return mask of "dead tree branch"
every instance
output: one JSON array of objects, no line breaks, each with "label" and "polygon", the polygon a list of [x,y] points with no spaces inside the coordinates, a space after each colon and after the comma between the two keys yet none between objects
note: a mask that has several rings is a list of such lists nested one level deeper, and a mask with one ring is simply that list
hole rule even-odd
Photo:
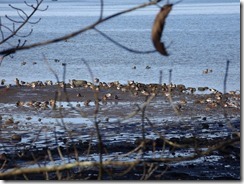
[{"label": "dead tree branch", "polygon": [[[27,13],[22,9],[14,6],[10,4],[8,5],[14,10],[16,10],[20,20],[17,20],[12,18],[7,15],[5,15],[6,20],[10,21],[12,25],[12,27],[9,26],[3,23],[3,22],[0,16],[0,32],[1,34],[0,45],[8,44],[9,46],[10,44],[13,49],[18,49],[22,47],[26,44],[26,40],[23,40],[19,39],[17,44],[13,45],[9,43],[10,39],[15,38],[13,37],[25,38],[31,35],[34,29],[30,29],[28,33],[26,33],[23,35],[20,34],[20,32],[26,25],[27,24],[36,24],[40,22],[41,18],[40,18],[36,21],[30,21],[30,20],[34,15],[37,11],[45,11],[48,9],[48,5],[46,8],[42,9],[40,7],[43,2],[43,0],[36,0],[36,4],[28,4],[25,0],[24,2],[26,6],[31,8],[31,12],[29,14]],[[6,52],[8,53],[2,53],[0,57],[0,65],[5,56],[6,57],[11,54],[11,52]]]},{"label": "dead tree branch", "polygon": [[154,5],[161,1],[162,0],[156,0],[154,1],[148,2],[126,10],[113,14],[104,18],[102,18],[103,6],[103,1],[101,1],[101,12],[100,16],[97,21],[92,24],[87,26],[84,28],[69,34],[60,37],[45,41],[32,44],[23,46],[24,47],[14,48],[5,49],[1,51],[0,50],[0,55],[3,55],[15,53],[16,51],[25,50],[29,49],[46,45],[50,44],[55,43],[69,39],[78,35],[89,30],[93,29],[98,25],[104,22],[121,15],[124,14],[134,11],[138,9],[144,8],[151,5]]}]

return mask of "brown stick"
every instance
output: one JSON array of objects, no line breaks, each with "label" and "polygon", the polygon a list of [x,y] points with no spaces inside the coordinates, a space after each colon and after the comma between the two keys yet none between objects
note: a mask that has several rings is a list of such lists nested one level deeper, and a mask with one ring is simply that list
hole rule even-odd
[{"label": "brown stick", "polygon": [[165,22],[166,19],[168,15],[172,9],[173,4],[166,4],[161,8],[159,13],[157,15],[155,19],[154,24],[152,30],[152,41],[154,45],[154,46],[158,52],[165,56],[167,56],[169,55],[165,47],[163,42],[161,42],[162,33],[164,28]]}]

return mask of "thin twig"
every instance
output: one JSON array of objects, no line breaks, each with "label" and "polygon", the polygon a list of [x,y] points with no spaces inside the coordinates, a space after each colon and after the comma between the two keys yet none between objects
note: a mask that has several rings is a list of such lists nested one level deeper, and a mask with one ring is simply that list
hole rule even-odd
[{"label": "thin twig", "polygon": [[[100,162],[82,161],[84,162],[76,162],[60,165],[49,166],[34,168],[16,168],[3,173],[0,173],[0,177],[12,176],[15,175],[33,173],[48,172],[65,170],[66,169],[71,169],[75,167],[93,167],[100,166]],[[172,158],[153,158],[145,160],[145,161],[150,163],[153,162],[157,162],[172,163],[182,161],[193,160],[200,157],[209,155],[215,151],[220,149],[226,146],[240,142],[240,138],[236,138],[234,139],[230,139],[212,146],[207,149],[206,151],[202,151],[201,153],[191,156]],[[104,161],[103,164],[105,166],[118,166],[122,167],[125,166],[130,166],[138,163],[137,159],[136,161],[126,161],[128,162],[120,161]]]},{"label": "thin twig", "polygon": [[[98,25],[104,22],[121,15],[124,14],[134,11],[138,9],[144,8],[148,6],[153,5],[161,1],[150,1],[152,2],[145,3],[135,7],[119,12],[106,17],[101,19],[100,18],[95,22],[93,24],[89,25],[84,28],[74,32],[61,37],[56,38],[49,40],[48,40],[41,42],[35,43],[19,48],[12,48],[0,51],[0,55],[6,55],[4,54],[14,53],[17,51],[30,49],[36,47],[42,46],[50,44],[55,43],[69,39],[78,35],[89,30],[94,28]],[[0,43],[1,45],[1,41]]]},{"label": "thin twig", "polygon": [[100,13],[100,18],[98,19],[102,20],[103,16],[103,14],[104,8],[103,10],[104,5],[103,0],[100,0],[100,8],[101,6]]},{"label": "thin twig", "polygon": [[127,47],[119,43],[107,35],[103,32],[99,30],[96,28],[93,29],[98,32],[100,34],[105,38],[107,39],[119,47],[133,53],[140,54],[147,54],[156,52],[156,50],[146,51],[140,51],[133,49]]},{"label": "thin twig", "polygon": [[[101,180],[102,179],[103,171],[103,159],[102,155],[103,145],[102,139],[99,127],[99,122],[101,122],[97,120],[97,115],[99,111],[98,93],[98,92],[94,90],[96,89],[93,89],[94,93],[95,106],[94,117],[94,123],[96,130],[98,142],[99,158],[99,163],[100,163],[99,167],[99,171],[98,180]],[[84,62],[87,67],[91,77],[92,81],[94,80],[94,76],[92,71],[88,63],[83,59]]]},{"label": "thin twig", "polygon": [[230,61],[228,60],[227,59],[226,66],[226,70],[224,80],[224,95],[226,93],[227,79],[228,75],[229,65]]},{"label": "thin twig", "polygon": [[[0,41],[0,45],[4,43],[11,38],[16,35],[17,32],[18,34],[19,30],[20,30],[28,23],[30,19],[36,12],[37,11],[38,11],[39,6],[42,4],[43,0],[39,1],[41,2],[38,2],[33,10],[26,18],[18,27],[17,29],[14,29],[10,32],[13,32],[8,36]],[[5,54],[14,53],[15,51],[14,52],[10,52],[0,53],[0,54],[5,55]],[[19,47],[17,48],[11,48],[17,50],[19,49]],[[14,8],[13,5],[12,8]],[[13,22],[15,21],[13,20],[12,20]]]}]

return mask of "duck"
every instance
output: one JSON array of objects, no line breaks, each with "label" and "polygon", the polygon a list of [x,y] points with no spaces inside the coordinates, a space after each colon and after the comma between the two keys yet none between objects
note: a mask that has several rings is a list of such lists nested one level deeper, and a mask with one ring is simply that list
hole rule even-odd
[{"label": "duck", "polygon": [[196,88],[192,87],[188,87],[187,90],[189,90],[192,95],[196,90]]},{"label": "duck", "polygon": [[117,94],[116,96],[115,94],[114,99],[118,100],[119,98]]},{"label": "duck", "polygon": [[92,101],[89,99],[85,101],[84,102],[84,106],[89,106],[89,103]]},{"label": "duck", "polygon": [[211,72],[214,70],[210,69],[205,69],[204,71],[203,69],[203,74],[213,73]]},{"label": "duck", "polygon": [[97,78],[95,78],[94,81],[95,83],[99,83],[99,79]]},{"label": "duck", "polygon": [[26,82],[22,81],[20,82],[22,86],[26,84]]},{"label": "duck", "polygon": [[15,141],[20,142],[22,138],[21,137],[21,136],[17,134],[13,134],[11,137],[12,141]]},{"label": "duck", "polygon": [[141,93],[142,95],[149,96],[151,94],[145,90],[142,90]]},{"label": "duck", "polygon": [[27,62],[23,61],[21,64],[23,66],[24,64],[25,66]]},{"label": "duck", "polygon": [[25,105],[24,104],[24,102],[20,101],[17,101],[16,104],[17,107]]},{"label": "duck", "polygon": [[7,119],[4,123],[6,125],[13,125],[14,123],[13,119],[11,118]]},{"label": "duck", "polygon": [[209,91],[213,93],[214,94],[218,93],[218,90],[217,90],[213,88],[209,88]]},{"label": "duck", "polygon": [[6,81],[7,80],[3,79],[1,81],[1,85],[4,85]]},{"label": "duck", "polygon": [[105,94],[102,98],[102,102],[105,103],[107,100],[108,98]]},{"label": "duck", "polygon": [[109,98],[113,95],[111,93],[107,93],[104,95],[108,98]]},{"label": "duck", "polygon": [[20,82],[18,78],[15,79],[16,86],[20,86]]},{"label": "duck", "polygon": [[183,105],[187,104],[187,101],[184,99],[182,99],[178,102]]},{"label": "duck", "polygon": [[79,93],[75,96],[80,97],[81,97],[81,94]]},{"label": "duck", "polygon": [[46,85],[48,85],[52,86],[53,84],[54,83],[50,80],[48,80],[43,83]]},{"label": "duck", "polygon": [[49,101],[50,106],[53,108],[57,107],[56,106],[56,101],[52,99],[52,100]]}]

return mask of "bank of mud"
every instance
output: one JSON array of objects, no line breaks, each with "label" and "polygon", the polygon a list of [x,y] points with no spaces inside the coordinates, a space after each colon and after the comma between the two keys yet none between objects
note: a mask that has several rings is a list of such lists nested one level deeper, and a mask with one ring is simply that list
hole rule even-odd
[{"label": "bank of mud", "polygon": [[[240,180],[240,147],[239,143],[240,129],[240,94],[236,92],[229,92],[225,94],[206,87],[196,89],[179,85],[170,85],[144,84],[132,82],[125,85],[114,82],[109,84],[99,83],[95,84],[82,81],[78,87],[73,84],[45,85],[23,85],[0,88],[0,110],[1,120],[0,149],[1,173],[9,172],[15,168],[42,167],[46,165],[61,165],[78,161],[84,161],[99,162],[99,142],[97,135],[96,122],[98,127],[102,142],[103,160],[130,162],[139,158],[140,162],[123,174],[127,167],[118,167],[106,166],[105,169],[112,172],[104,172],[102,179],[167,179],[171,180],[182,179],[195,179],[206,180],[225,179]],[[86,168],[75,167],[67,170],[62,170],[62,178],[58,176],[56,172],[49,172],[48,179],[97,179],[99,172],[98,167]],[[47,179],[47,175],[32,173],[27,175],[2,176],[3,179]],[[210,148],[217,148],[205,155],[200,155],[188,160],[183,159],[203,152]],[[152,173],[146,176],[146,172]],[[228,141],[232,142],[225,145]]]}]

